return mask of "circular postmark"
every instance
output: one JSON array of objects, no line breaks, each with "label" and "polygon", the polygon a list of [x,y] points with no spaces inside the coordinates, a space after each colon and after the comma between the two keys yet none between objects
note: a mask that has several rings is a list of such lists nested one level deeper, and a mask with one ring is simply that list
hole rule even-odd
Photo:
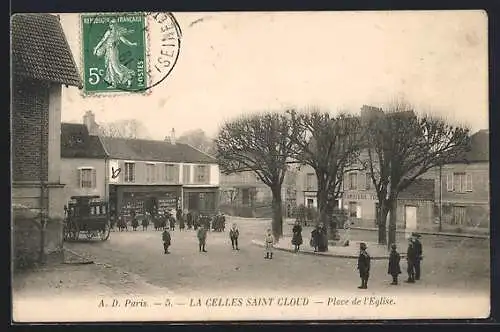
[{"label": "circular postmark", "polygon": [[114,92],[123,92],[140,93],[145,92],[165,81],[174,68],[180,54],[181,36],[181,29],[173,13],[150,13],[105,13],[85,14],[81,15],[82,35],[82,62],[85,94],[94,94]]}]

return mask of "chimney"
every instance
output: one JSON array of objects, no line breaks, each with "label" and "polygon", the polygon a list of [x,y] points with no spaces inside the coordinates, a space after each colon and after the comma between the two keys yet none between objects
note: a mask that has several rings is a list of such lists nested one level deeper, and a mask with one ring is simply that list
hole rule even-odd
[{"label": "chimney", "polygon": [[175,129],[173,128],[172,127],[170,139],[171,144],[174,144],[175,146],[176,142],[175,133]]},{"label": "chimney", "polygon": [[88,131],[90,135],[96,135],[97,133],[97,125],[95,121],[95,116],[93,112],[89,110],[90,111],[86,111],[83,117],[83,123],[87,128]]}]

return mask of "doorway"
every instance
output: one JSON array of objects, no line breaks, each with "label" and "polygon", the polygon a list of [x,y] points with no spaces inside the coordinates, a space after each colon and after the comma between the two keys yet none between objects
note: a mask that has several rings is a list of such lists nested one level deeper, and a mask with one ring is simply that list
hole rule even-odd
[{"label": "doorway", "polygon": [[417,228],[417,207],[415,206],[411,206],[407,205],[406,207],[405,205],[405,238],[408,239],[411,235],[411,233],[415,231]]}]

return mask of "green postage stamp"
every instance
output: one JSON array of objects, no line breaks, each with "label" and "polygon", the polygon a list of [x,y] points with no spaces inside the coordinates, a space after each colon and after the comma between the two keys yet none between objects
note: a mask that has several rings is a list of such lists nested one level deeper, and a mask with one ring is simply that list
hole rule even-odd
[{"label": "green postage stamp", "polygon": [[95,13],[81,15],[82,63],[85,95],[106,94],[112,92],[120,92],[143,93],[165,80],[172,70],[176,63],[179,55],[181,30],[176,20],[172,13]]},{"label": "green postage stamp", "polygon": [[86,14],[81,16],[83,47],[83,72],[85,93],[111,92],[122,91],[139,92],[144,91],[147,83],[146,36],[146,15],[139,13],[125,13],[121,14]]}]

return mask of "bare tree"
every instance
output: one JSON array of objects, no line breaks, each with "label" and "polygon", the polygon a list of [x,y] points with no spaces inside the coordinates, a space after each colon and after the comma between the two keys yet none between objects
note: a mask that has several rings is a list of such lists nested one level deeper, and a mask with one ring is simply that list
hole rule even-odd
[{"label": "bare tree", "polygon": [[266,113],[242,117],[226,123],[222,127],[215,141],[217,149],[217,157],[222,171],[227,174],[249,171],[254,172],[259,179],[271,189],[272,195],[273,218],[272,227],[274,236],[278,239],[282,236],[283,221],[282,212],[282,197],[281,190],[290,156],[293,151],[291,138],[298,134],[298,128],[287,114],[275,113]]},{"label": "bare tree", "polygon": [[143,123],[136,119],[126,119],[113,122],[105,123],[101,123],[99,126],[100,135],[108,137],[117,137],[135,139],[144,138],[148,138],[148,133],[146,128]]},{"label": "bare tree", "polygon": [[192,146],[201,151],[210,155],[215,155],[215,144],[213,139],[206,135],[206,133],[201,129],[196,129],[183,133],[177,140],[178,142],[188,144]]},{"label": "bare tree", "polygon": [[[417,116],[409,105],[405,103],[396,103],[389,107],[385,113],[379,113],[366,120],[366,138],[368,158],[363,162],[370,175],[377,194],[379,205],[377,216],[377,222],[379,230],[379,243],[391,245],[396,239],[397,201],[399,193],[412,184],[414,180],[431,169],[455,159],[467,150],[469,139],[469,129],[464,127],[450,125],[443,120],[430,116]],[[386,235],[386,223],[389,212],[390,214],[388,243]]]},{"label": "bare tree", "polygon": [[326,112],[314,110],[308,113],[302,113],[292,112],[293,121],[298,125],[300,134],[292,138],[295,147],[294,156],[300,164],[308,165],[314,169],[317,177],[317,198],[319,214],[319,221],[326,224],[329,200],[335,200],[340,198],[344,173],[348,167],[352,166],[358,154],[360,146],[360,122],[359,118],[345,114],[341,114],[335,117]]}]

